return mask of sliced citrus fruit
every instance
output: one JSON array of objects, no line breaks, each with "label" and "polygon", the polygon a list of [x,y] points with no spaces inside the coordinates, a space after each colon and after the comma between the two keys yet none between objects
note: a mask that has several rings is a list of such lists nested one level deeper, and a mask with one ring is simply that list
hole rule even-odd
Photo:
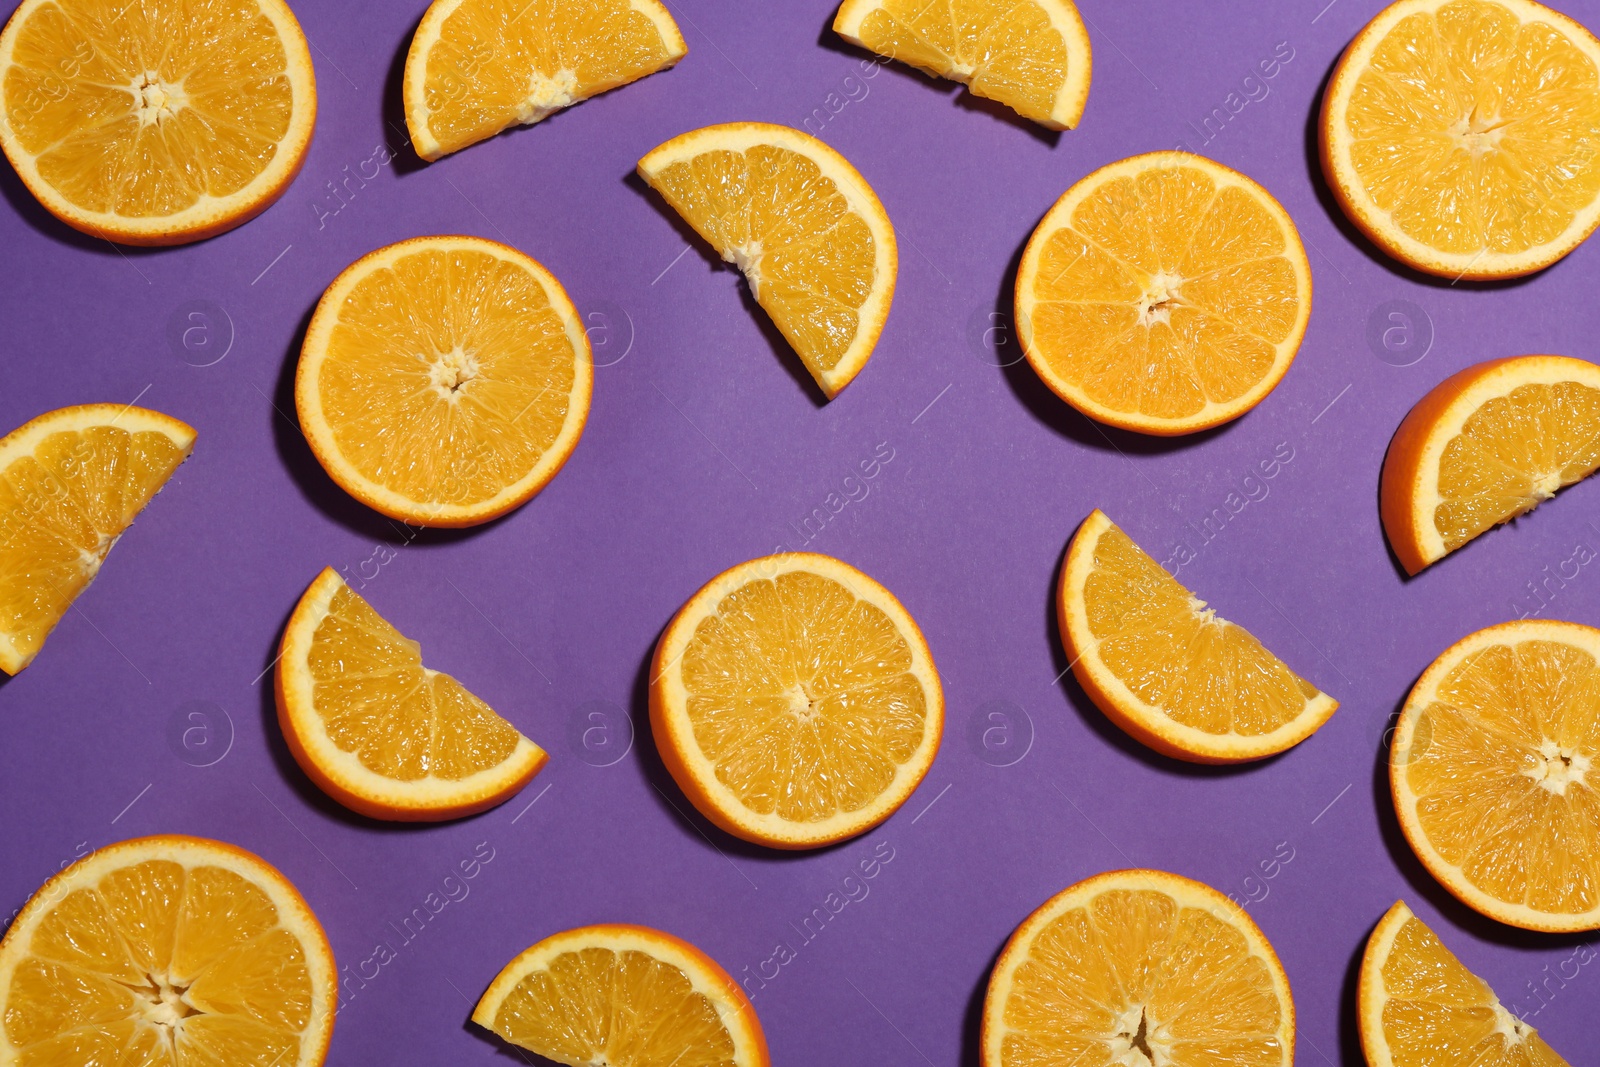
[{"label": "sliced citrus fruit", "polygon": [[828,397],[835,396],[859,373],[874,349],[889,311],[897,276],[897,247],[893,228],[875,192],[849,162],[822,141],[787,126],[745,122],[711,126],[685,133],[653,149],[638,164],[639,175],[728,262],[735,264],[743,273],[751,291]]},{"label": "sliced citrus fruit", "polygon": [[334,959],[322,929],[301,895],[278,871],[254,854],[220,842],[177,834],[126,840],[91,853],[47,882],[21,911],[0,946],[0,1060],[21,1067],[75,1067],[137,1064],[143,1067],[314,1067],[323,1063],[333,1027],[337,985]]},{"label": "sliced citrus fruit", "polygon": [[769,1060],[764,1035],[755,1011],[737,984],[717,963],[694,946],[670,934],[642,926],[607,924],[580,927],[548,937],[522,952],[500,972],[476,1006],[471,1019],[511,1043],[557,1063],[583,1067],[767,1067]]},{"label": "sliced citrus fruit", "polygon": [[154,411],[117,404],[90,404],[60,409],[35,418],[0,440],[0,670],[13,675],[28,665],[75,599],[93,580],[116,541],[191,452],[196,432],[184,423]]},{"label": "sliced citrus fruit", "polygon": [[1309,320],[1312,288],[1310,268],[1293,221],[1272,196],[1249,178],[1206,158],[1181,152],[1156,152],[1123,160],[1095,171],[1070,188],[1041,220],[1023,254],[1016,279],[1016,321],[1025,356],[1052,391],[1085,414],[1104,423],[1145,433],[1173,436],[1213,427],[1252,410],[1277,384],[1292,363]]},{"label": "sliced citrus fruit", "polygon": [[1466,968],[1402,902],[1396,902],[1375,927],[1363,954],[1358,981],[1358,1024],[1361,1043],[1369,1067],[1564,1067],[1567,1062],[1550,1049],[1531,1026],[1505,1009],[1487,984]]},{"label": "sliced citrus fruit", "polygon": [[432,161],[519,124],[533,124],[568,106],[675,65],[688,49],[667,8],[657,0],[587,0],[575,5],[543,0],[434,0],[424,15],[408,50],[403,78],[406,119],[414,148],[423,159]]},{"label": "sliced citrus fruit", "polygon": [[1567,622],[1525,620],[1497,625],[1473,633],[1444,652],[1419,678],[1399,717],[1390,758],[1390,778],[1400,826],[1422,863],[1455,897],[1486,916],[1515,926],[1542,931],[1600,930],[1600,713],[1600,630]]},{"label": "sliced citrus fruit", "polygon": [[1092,66],[1090,41],[1077,7],[1069,0],[979,0],[958,5],[916,0],[844,0],[833,23],[833,30],[849,41],[885,57],[910,64],[932,76],[962,82],[976,96],[996,100],[1026,118],[1054,130],[1072,129],[1081,118],[1089,90]]},{"label": "sliced citrus fruit", "polygon": [[436,821],[476,813],[500,804],[523,788],[547,762],[547,754],[452,677],[423,666],[419,644],[402,636],[331,568],[325,568],[302,597],[285,628],[275,675],[279,723],[296,760],[318,786],[348,808],[375,818],[403,821]]},{"label": "sliced citrus fruit", "polygon": [[1506,279],[1539,270],[1566,255],[1594,230],[1600,214],[1600,41],[1575,21],[1530,0],[1400,0],[1381,11],[1349,45],[1328,81],[1319,126],[1323,169],[1333,193],[1350,220],[1386,253],[1417,270],[1454,279]]},{"label": "sliced citrus fruit", "polygon": [[58,219],[86,233],[133,245],[172,245],[206,238],[239,226],[272,205],[299,172],[311,139],[318,102],[307,40],[283,0],[146,0],[23,0],[0,34],[0,146],[31,193]]},{"label": "sliced citrus fruit", "polygon": [[1075,676],[1096,706],[1129,735],[1160,753],[1190,762],[1227,763],[1258,759],[1279,753],[1307,738],[1331,716],[1339,703],[1293,672],[1245,629],[1218,617],[1097,509],[1083,522],[1068,548],[1057,594],[1057,615],[1064,646]]},{"label": "sliced citrus fruit", "polygon": [[1288,979],[1270,943],[1242,908],[1209,886],[1174,874],[1152,870],[1124,870],[1095,875],[1068,888],[1041,905],[1012,934],[993,969],[983,1009],[980,1040],[982,1067],[1037,1067],[1060,1064],[1178,1067],[1217,1067],[1222,1064],[1287,1067],[1293,1063],[1295,1015]]},{"label": "sliced citrus fruit", "polygon": [[587,420],[592,382],[592,362],[586,333],[563,287],[540,264],[512,248],[477,237],[441,236],[410,239],[372,252],[345,270],[326,290],[307,329],[296,377],[296,403],[302,429],[312,449],[333,480],[358,500],[392,518],[423,526],[460,527],[480,524],[519,507],[549,482],[570,456]]},{"label": "sliced citrus fruit", "polygon": [[675,615],[658,643],[651,670],[650,713],[653,734],[664,763],[691,802],[713,823],[740,838],[782,849],[814,848],[846,839],[879,824],[900,807],[924,776],[937,751],[943,724],[943,692],[930,652],[914,620],[891,592],[861,572],[833,558],[811,553],[784,553],[739,564],[711,580]]},{"label": "sliced citrus fruit", "polygon": [[1570,357],[1537,355],[1490,360],[1452,375],[1424,396],[1404,418],[1387,451],[1380,480],[1380,511],[1389,542],[1406,571],[1413,575],[1491,528],[1526,513],[1564,487],[1585,478],[1600,466],[1600,366]]}]

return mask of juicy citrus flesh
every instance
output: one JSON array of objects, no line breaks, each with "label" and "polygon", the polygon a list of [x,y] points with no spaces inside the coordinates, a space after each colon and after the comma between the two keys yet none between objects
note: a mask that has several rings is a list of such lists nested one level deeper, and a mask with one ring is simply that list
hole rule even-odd
[{"label": "juicy citrus flesh", "polygon": [[998,963],[985,1009],[984,1067],[1040,1067],[1070,1063],[1091,1067],[1156,1064],[1160,1067],[1285,1067],[1292,1062],[1293,1010],[1281,968],[1269,945],[1242,911],[1213,890],[1174,876],[1131,871],[1097,877],[1083,890],[1070,889],[1023,924]]},{"label": "juicy citrus flesh", "polygon": [[426,525],[467,525],[491,519],[523,502],[554,475],[573,446],[586,418],[592,374],[586,340],[569,300],[553,278],[533,261],[503,246],[467,238],[425,238],[384,249],[355,264],[328,289],[308,336],[297,382],[297,400],[310,441],[333,478],[354,495],[389,516]]},{"label": "juicy citrus flesh", "polygon": [[1390,766],[1403,826],[1432,872],[1471,906],[1500,920],[1537,928],[1600,929],[1600,768],[1600,631],[1571,624],[1508,623],[1476,634],[1444,654],[1419,684],[1403,714]]},{"label": "juicy citrus flesh", "polygon": [[[1377,40],[1349,88],[1336,150],[1376,212],[1380,226],[1396,230],[1423,250],[1447,257],[1443,265],[1474,273],[1474,258],[1490,265],[1495,257],[1536,256],[1535,267],[1555,257],[1539,255],[1541,248],[1563,240],[1600,197],[1600,75],[1593,38],[1574,24],[1534,4],[1503,5],[1483,0],[1454,0],[1441,4],[1417,4]],[[1441,263],[1419,258],[1413,265],[1437,271]]]},{"label": "juicy citrus flesh", "polygon": [[[1063,588],[1066,619],[1062,627],[1080,675],[1089,671],[1090,693],[1107,690],[1094,676],[1103,669],[1133,700],[1113,709],[1142,723],[1162,740],[1192,754],[1252,758],[1283,749],[1303,738],[1331,714],[1333,701],[1292,671],[1244,628],[1222,619],[1171,576],[1120,529],[1101,516],[1087,522],[1079,537],[1092,539],[1092,563],[1079,593]],[[1068,567],[1063,578],[1074,581],[1074,568]]]},{"label": "juicy citrus flesh", "polygon": [[1600,466],[1600,389],[1578,382],[1524,384],[1481,405],[1445,447],[1440,460],[1438,482],[1440,498],[1432,517],[1448,553],[1493,527],[1525,513],[1566,486],[1586,478]]},{"label": "juicy citrus flesh", "polygon": [[1554,1052],[1532,1028],[1505,1009],[1488,985],[1464,966],[1404,904],[1397,904],[1375,932],[1362,966],[1362,1038],[1372,1067],[1468,1067],[1482,1063],[1505,1067],[1566,1067],[1566,1061]]},{"label": "juicy citrus flesh", "polygon": [[676,142],[667,143],[640,162],[641,175],[721,256],[743,272],[751,292],[829,397],[852,379],[877,339],[895,282],[895,249],[892,229],[874,193],[843,159],[821,142],[788,128],[741,124],[734,128],[745,136],[720,137],[717,126],[682,136],[704,142],[704,150],[677,150],[662,165],[651,162]]},{"label": "juicy citrus flesh", "polygon": [[[19,23],[7,29],[11,49],[1,84],[8,147],[28,158],[24,169],[89,221],[100,220],[115,237],[118,220],[171,220],[177,231],[207,206],[250,190],[274,166],[295,168],[309,138],[309,117],[294,112],[314,109],[314,89],[303,37],[282,5],[269,0],[168,0],[157,3],[121,0],[52,0],[24,6]],[[279,21],[267,16],[266,6],[282,10]],[[297,125],[308,126],[291,139]]]},{"label": "juicy citrus flesh", "polygon": [[195,433],[187,426],[157,413],[114,405],[88,405],[43,415],[0,442],[0,628],[0,668],[14,674],[32,660],[55,625],[95,577],[113,545],[191,451]]},{"label": "juicy citrus flesh", "polygon": [[298,916],[265,882],[283,879],[260,862],[240,863],[237,850],[193,839],[179,850],[144,841],[112,847],[126,854],[88,879],[70,879],[57,894],[41,892],[32,905],[44,913],[19,927],[0,950],[0,973],[4,973],[4,1042],[18,1067],[81,1067],[85,1064],[139,1064],[143,1067],[228,1064],[259,1067],[321,1064],[331,1022],[333,991],[332,959],[320,929],[301,903]]},{"label": "juicy citrus flesh", "polygon": [[1026,251],[1018,283],[1018,318],[1026,353],[1047,384],[1090,417],[1142,432],[1182,433],[1217,425],[1253,407],[1280,379],[1298,348],[1309,314],[1311,274],[1291,220],[1264,190],[1222,166],[1182,153],[1160,153],[1105,167],[1079,182],[1042,221]]},{"label": "juicy citrus flesh", "polygon": [[492,136],[516,124],[533,124],[561,109],[673,65],[688,49],[666,9],[654,0],[586,0],[575,4],[560,0],[439,0],[435,7],[444,13],[435,26],[431,10],[418,37],[425,48],[407,59],[422,64],[420,72],[407,72],[408,94],[414,77],[420,81],[420,103],[407,108],[419,154],[431,160]]},{"label": "juicy citrus flesh", "polygon": [[1088,38],[1075,7],[1066,0],[967,0],[959,4],[930,3],[926,0],[847,0],[834,24],[837,31],[874,52],[911,65],[931,75],[965,83],[974,95],[998,101],[1026,118],[1055,129],[1070,128],[1080,119],[1088,89],[1090,60]]}]

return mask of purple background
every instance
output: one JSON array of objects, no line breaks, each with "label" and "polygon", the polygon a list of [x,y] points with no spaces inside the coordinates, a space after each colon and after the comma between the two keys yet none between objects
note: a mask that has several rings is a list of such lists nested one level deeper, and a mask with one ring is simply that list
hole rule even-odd
[{"label": "purple background", "polygon": [[[321,115],[304,172],[277,205],[246,227],[190,248],[118,251],[51,221],[4,168],[0,312],[10,373],[0,397],[0,429],[65,404],[136,400],[196,425],[198,447],[26,672],[0,687],[0,918],[75,854],[122,838],[170,830],[219,837],[261,853],[302,888],[351,974],[386,940],[398,951],[340,1012],[331,1062],[491,1063],[508,1052],[464,1020],[497,969],[535,939],[586,921],[640,921],[686,936],[743,978],[787,942],[796,954],[754,998],[777,1063],[973,1064],[986,970],[1012,927],[1050,894],[1091,873],[1131,865],[1169,868],[1245,898],[1282,958],[1296,991],[1301,1064],[1361,1062],[1352,1022],[1355,963],[1371,925],[1400,896],[1575,1065],[1600,1063],[1593,1035],[1600,967],[1532,994],[1583,942],[1521,934],[1477,918],[1441,893],[1398,838],[1383,774],[1385,728],[1421,669],[1459,636],[1540,606],[1517,598],[1582,545],[1600,551],[1600,486],[1584,485],[1407,583],[1385,550],[1374,499],[1386,441],[1409,405],[1446,374],[1483,359],[1532,351],[1592,356],[1599,242],[1519,285],[1454,286],[1410,276],[1363,246],[1335,214],[1308,158],[1314,102],[1337,52],[1381,5],[1375,0],[1160,5],[1084,0],[1097,69],[1082,127],[1055,138],[901,67],[875,68],[826,30],[834,9],[824,0],[670,0],[692,51],[678,68],[424,168],[403,152],[398,73],[423,0],[296,0],[317,64]],[[308,312],[338,270],[383,243],[441,231],[479,234],[521,247],[556,273],[592,323],[597,367],[589,427],[568,466],[538,498],[503,521],[466,534],[408,536],[334,488],[289,420],[293,366]],[[944,679],[949,718],[940,758],[902,812],[863,838],[821,853],[782,856],[735,843],[692,813],[656,760],[642,712],[644,663],[672,611],[719,569],[788,544],[837,555],[886,583],[921,622]],[[1184,144],[1246,172],[1275,193],[1298,223],[1315,271],[1316,307],[1298,362],[1258,410],[1222,430],[1165,444],[1097,427],[1058,402],[987,328],[1006,310],[1019,249],[1054,198],[1091,169],[1134,153]],[[553,755],[523,795],[476,819],[430,828],[389,827],[355,818],[320,796],[288,759],[271,714],[269,666],[284,619],[319,568],[346,567],[378,610]],[[901,239],[897,300],[873,361],[841,398],[825,405],[740,288],[630,175],[637,157],[666,138],[707,123],[754,118],[798,125],[820,107],[811,127],[853,161],[879,192]],[[1200,771],[1150,755],[1108,726],[1065,670],[1048,605],[1063,544],[1095,506],[1162,560],[1182,538],[1199,552],[1179,578],[1343,703],[1321,733],[1279,759],[1233,772]],[[812,941],[795,927],[875,847],[894,857]],[[792,529],[877,450],[894,456],[808,544]],[[476,848],[494,858],[408,943],[400,924]],[[1600,622],[1600,566],[1588,566],[1558,591],[1545,616]],[[1193,526],[1237,490],[1253,499],[1207,542]],[[1398,299],[1413,332],[1370,341]],[[1243,480],[1276,450],[1293,455],[1269,480]],[[373,178],[338,200],[328,185],[362,169]],[[1600,3],[1570,3],[1570,14],[1600,26]],[[1277,51],[1273,78],[1244,80]]]}]

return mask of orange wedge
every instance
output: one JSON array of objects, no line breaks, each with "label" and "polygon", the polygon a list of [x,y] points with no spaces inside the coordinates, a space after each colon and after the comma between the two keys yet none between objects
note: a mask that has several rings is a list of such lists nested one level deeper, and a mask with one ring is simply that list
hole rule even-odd
[{"label": "orange wedge", "polygon": [[592,1067],[768,1067],[766,1040],[753,1008],[734,980],[712,959],[692,945],[672,935],[642,926],[608,924],[576,928],[539,941],[506,965],[477,1004],[471,1019],[513,1044],[559,1064]]},{"label": "orange wedge", "polygon": [[1363,954],[1358,983],[1359,1038],[1369,1067],[1567,1067],[1566,1061],[1549,1048],[1532,1027],[1506,1010],[1486,983],[1466,968],[1402,902],[1396,902],[1373,930]]},{"label": "orange wedge", "polygon": [[1537,355],[1486,361],[1450,376],[1422,398],[1405,417],[1390,444],[1381,472],[1380,511],[1389,543],[1408,574],[1414,574],[1493,527],[1527,513],[1562,488],[1584,478],[1600,466],[1600,366],[1568,357]]},{"label": "orange wedge", "polygon": [[496,806],[522,789],[547,762],[547,754],[450,676],[423,666],[419,644],[404,637],[328,567],[306,591],[288,622],[281,644],[275,682],[279,722],[297,762],[318,786],[345,806],[374,818],[401,821],[436,821],[468,815]]},{"label": "orange wedge", "polygon": [[423,159],[432,161],[517,125],[531,125],[575,103],[675,65],[688,49],[667,8],[657,0],[588,0],[574,5],[548,0],[434,0],[424,15],[408,50],[403,78],[406,119],[414,148]]},{"label": "orange wedge", "polygon": [[1172,1067],[1290,1067],[1294,1061],[1295,1013],[1287,977],[1270,943],[1242,908],[1209,886],[1174,874],[1152,870],[1123,870],[1097,875],[1069,887],[1040,906],[1012,933],[993,970],[984,1004],[979,1042],[982,1067],[1039,1067],[1078,1064]]},{"label": "orange wedge", "polygon": [[1383,251],[1417,270],[1454,279],[1498,279],[1528,274],[1561,259],[1587,237],[1600,219],[1600,42],[1578,22],[1530,0],[1401,0],[1382,10],[1350,44],[1328,81],[1319,124],[1322,166],[1332,192],[1351,221]]},{"label": "orange wedge", "polygon": [[888,58],[905,62],[932,76],[965,83],[973,95],[995,100],[1048,129],[1063,130],[1077,126],[1089,92],[1092,65],[1090,39],[1072,0],[975,0],[957,5],[918,0],[844,0],[833,23],[833,30],[849,41]]},{"label": "orange wedge", "polygon": [[1085,520],[1068,547],[1057,595],[1057,614],[1064,647],[1075,676],[1096,706],[1129,735],[1164,755],[1192,762],[1227,763],[1258,759],[1281,752],[1307,738],[1331,716],[1339,703],[1293,672],[1243,628],[1222,619],[1171,576],[1098,509]]},{"label": "orange wedge", "polygon": [[13,676],[31,662],[56,624],[96,576],[111,548],[191,452],[196,432],[187,425],[158,412],[117,404],[91,404],[65,408],[37,417],[0,440],[0,669]]},{"label": "orange wedge", "polygon": [[325,291],[308,328],[296,374],[296,403],[302,430],[318,459],[334,481],[361,502],[390,517],[421,526],[462,527],[484,523],[522,505],[554,477],[574,449],[588,416],[593,366],[585,329],[560,283],[536,261],[507,246],[476,237],[442,236],[411,239],[377,250],[348,267]]},{"label": "orange wedge", "polygon": [[1414,686],[1397,723],[1390,759],[1390,780],[1399,820],[1407,840],[1428,870],[1463,903],[1489,917],[1524,929],[1565,932],[1600,929],[1600,734],[1600,630],[1567,622],[1528,620],[1488,627],[1464,638],[1437,658]]},{"label": "orange wedge", "polygon": [[318,102],[307,40],[284,0],[216,0],[207,4],[170,0],[23,0],[0,34],[0,146],[29,190],[48,211],[67,224],[92,235],[133,245],[172,245],[222,234],[256,216],[281,196],[300,169],[312,136]]},{"label": "orange wedge", "polygon": [[1052,391],[1091,418],[1122,428],[1163,436],[1189,433],[1226,423],[1252,409],[1277,385],[1293,361],[1309,320],[1312,288],[1310,267],[1293,221],[1272,196],[1249,178],[1202,157],[1180,152],[1157,152],[1122,160],[1091,173],[1068,190],[1042,219],[1023,253],[1016,280],[1016,321],[1025,356]]},{"label": "orange wedge", "polygon": [[651,670],[650,715],[653,734],[664,763],[691,802],[715,825],[746,840],[782,849],[812,849],[860,834],[890,817],[921,781],[936,754],[943,727],[943,688],[918,625],[889,591],[861,572],[829,556],[789,552],[744,563],[712,579],[676,614],[658,643]]},{"label": "orange wedge", "polygon": [[862,369],[873,351],[886,320],[896,284],[897,248],[893,227],[876,194],[850,163],[822,141],[785,126],[745,122],[712,126],[685,133],[653,149],[638,163],[638,174],[726,260],[742,271],[751,291],[828,397],[836,396]]},{"label": "orange wedge", "polygon": [[125,841],[93,852],[46,882],[19,914],[0,947],[0,1061],[20,1067],[132,1067],[316,1067],[324,1062],[333,1027],[337,982],[334,959],[321,926],[295,887],[262,859],[231,844],[168,834]]}]

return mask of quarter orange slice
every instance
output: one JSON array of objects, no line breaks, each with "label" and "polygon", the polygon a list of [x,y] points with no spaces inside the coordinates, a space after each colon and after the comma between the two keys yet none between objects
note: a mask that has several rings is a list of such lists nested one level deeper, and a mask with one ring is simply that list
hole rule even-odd
[{"label": "quarter orange slice", "polygon": [[1323,171],[1336,198],[1353,223],[1386,253],[1417,270],[1454,279],[1506,279],[1539,270],[1566,255],[1594,230],[1600,215],[1600,41],[1575,21],[1531,0],[1401,0],[1383,9],[1349,45],[1330,78],[1319,123]]},{"label": "quarter orange slice", "polygon": [[963,82],[975,96],[996,100],[1036,123],[1055,130],[1072,129],[1081,118],[1089,90],[1092,65],[1090,41],[1082,19],[1071,0],[976,0],[957,5],[917,0],[844,0],[833,23],[833,30],[849,41],[888,58],[905,62],[932,76]]},{"label": "quarter orange slice", "polygon": [[1152,870],[1123,870],[1097,875],[1069,887],[1040,906],[1012,933],[993,970],[984,1004],[979,1042],[982,1067],[1043,1067],[1060,1064],[1138,1067],[1217,1067],[1224,1064],[1257,1067],[1290,1067],[1294,1059],[1295,1013],[1287,976],[1266,937],[1242,908],[1209,886],[1174,874]]},{"label": "quarter orange slice", "polygon": [[284,0],[23,0],[0,34],[0,146],[31,193],[58,219],[86,233],[133,245],[172,245],[220,234],[253,218],[281,196],[304,163],[318,106],[308,42]]},{"label": "quarter orange slice", "polygon": [[768,1067],[766,1040],[754,1010],[738,985],[716,962],[688,942],[658,930],[633,925],[608,924],[582,927],[551,936],[530,947],[506,965],[477,1004],[471,1019],[509,1042],[552,1061],[578,1067]]},{"label": "quarter orange slice", "polygon": [[1359,1032],[1368,1067],[1567,1067],[1566,1061],[1549,1048],[1534,1028],[1505,1009],[1487,984],[1466,968],[1403,902],[1396,902],[1375,927],[1363,955],[1358,982]]},{"label": "quarter orange slice", "polygon": [[657,0],[583,0],[574,4],[550,0],[435,0],[424,14],[408,52],[403,76],[405,113],[413,145],[423,159],[432,161],[519,124],[533,124],[575,103],[675,65],[688,49],[667,8]]},{"label": "quarter orange slice", "polygon": [[37,417],[0,440],[0,670],[13,675],[30,664],[59,620],[95,577],[113,546],[192,450],[196,431],[182,422],[151,410],[115,404],[91,404],[65,408]]},{"label": "quarter orange slice", "polygon": [[298,763],[318,786],[345,806],[374,818],[402,821],[436,821],[468,815],[496,806],[522,789],[547,762],[547,754],[450,676],[423,666],[419,644],[403,636],[329,567],[309,587],[290,618],[282,640],[276,674],[276,695],[280,726]]},{"label": "quarter orange slice", "polygon": [[46,882],[23,909],[0,945],[0,1060],[21,1067],[79,1067],[136,1064],[145,1067],[315,1067],[323,1063],[333,1028],[337,983],[334,959],[321,926],[295,887],[262,859],[231,844],[168,834],[125,841],[94,852]]},{"label": "quarter orange slice", "polygon": [[555,476],[575,447],[588,415],[592,381],[591,349],[576,311],[559,282],[534,260],[505,245],[475,237],[441,236],[412,239],[377,250],[346,269],[326,290],[307,329],[296,377],[296,403],[302,430],[324,469],[349,494],[385,515],[421,526],[460,527],[484,523],[522,505]]},{"label": "quarter orange slice", "polygon": [[1016,281],[1016,320],[1024,354],[1046,384],[1072,406],[1100,422],[1145,433],[1173,436],[1210,428],[1238,417],[1256,406],[1285,375],[1303,338],[1311,310],[1312,274],[1296,229],[1288,214],[1267,191],[1243,175],[1202,157],[1180,152],[1157,152],[1122,160],[1091,173],[1063,194],[1038,225],[1022,256]]},{"label": "quarter orange slice", "polygon": [[1537,355],[1486,361],[1450,376],[1423,397],[1405,417],[1391,442],[1381,471],[1380,512],[1390,545],[1407,572],[1413,575],[1491,528],[1526,513],[1564,487],[1585,478],[1600,466],[1600,366],[1568,357]]},{"label": "quarter orange slice", "polygon": [[1293,672],[1243,628],[1222,619],[1171,576],[1098,509],[1085,520],[1068,547],[1057,593],[1057,614],[1064,647],[1075,675],[1094,704],[1126,733],[1160,753],[1190,762],[1227,763],[1258,759],[1281,752],[1307,738],[1331,716],[1339,703]]},{"label": "quarter orange slice", "polygon": [[921,781],[936,754],[943,727],[943,688],[918,625],[889,591],[861,572],[829,556],[789,552],[740,564],[711,580],[676,614],[658,643],[651,670],[650,711],[652,730],[664,763],[691,802],[715,825],[746,840],[782,849],[815,848],[857,835],[889,818]]},{"label": "quarter orange slice", "polygon": [[1390,758],[1390,779],[1400,825],[1420,860],[1447,889],[1468,906],[1498,921],[1536,931],[1600,930],[1600,732],[1600,629],[1564,622],[1527,620],[1496,625],[1471,634],[1440,655],[1416,683],[1399,717]]},{"label": "quarter orange slice", "polygon": [[711,126],[685,133],[655,148],[638,162],[638,174],[726,260],[741,269],[753,296],[782,333],[825,394],[831,398],[852,381],[870,357],[887,318],[897,279],[897,247],[893,228],[875,192],[850,163],[822,141],[800,131],[778,125],[745,122]]}]

